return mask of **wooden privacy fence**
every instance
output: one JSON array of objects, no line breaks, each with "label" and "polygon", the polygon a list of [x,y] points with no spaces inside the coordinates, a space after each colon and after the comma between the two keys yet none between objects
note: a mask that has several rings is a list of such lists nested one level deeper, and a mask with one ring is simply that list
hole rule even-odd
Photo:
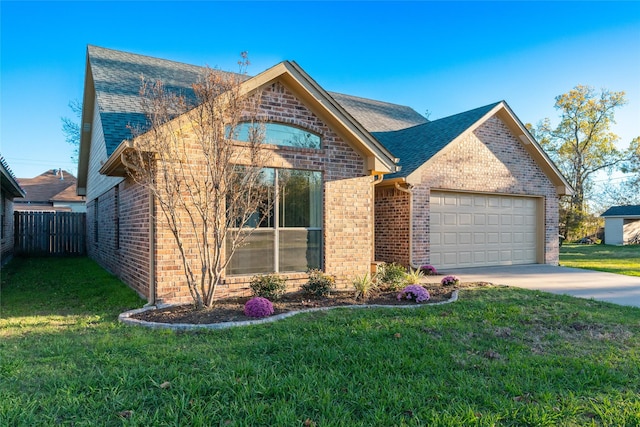
[{"label": "wooden privacy fence", "polygon": [[85,239],[86,233],[86,214],[70,212],[15,212],[15,240],[14,251],[16,255],[36,255],[40,256],[47,255],[57,256],[84,255],[86,251]]}]

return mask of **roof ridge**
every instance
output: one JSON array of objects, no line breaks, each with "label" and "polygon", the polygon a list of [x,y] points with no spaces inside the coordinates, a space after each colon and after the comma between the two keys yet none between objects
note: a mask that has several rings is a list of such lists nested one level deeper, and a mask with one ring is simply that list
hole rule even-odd
[{"label": "roof ridge", "polygon": [[333,96],[335,94],[341,96],[345,96],[347,97],[365,101],[370,101],[377,102],[381,104],[393,105],[405,107],[412,108],[411,106],[405,104],[401,104],[393,102],[384,101],[376,99],[370,98],[338,92],[332,91],[327,91],[329,94]]},{"label": "roof ridge", "polygon": [[87,49],[89,52],[89,48],[95,48],[112,52],[122,53],[148,59],[152,61],[159,61],[167,63],[172,63],[178,65],[190,67],[194,67],[202,69],[203,71],[209,68],[213,70],[225,73],[239,75],[245,75],[251,77],[253,77],[246,74],[243,74],[231,71],[226,71],[206,65],[205,66],[201,65],[191,64],[186,62],[152,56],[150,55],[137,53],[129,51],[115,49],[89,44],[87,44]]}]

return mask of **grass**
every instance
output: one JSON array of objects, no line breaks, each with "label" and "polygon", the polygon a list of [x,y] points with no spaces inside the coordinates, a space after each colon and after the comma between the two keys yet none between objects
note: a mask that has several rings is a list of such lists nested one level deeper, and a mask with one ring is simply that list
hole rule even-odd
[{"label": "grass", "polygon": [[276,323],[226,330],[182,333],[125,326],[115,321],[119,311],[143,305],[136,295],[87,259],[14,260],[2,273],[0,332],[0,425],[145,426],[149,425],[232,426],[630,426],[640,425],[640,309],[519,289],[495,288],[463,292],[455,304],[414,309],[335,310],[305,314]]},{"label": "grass", "polygon": [[564,266],[594,270],[626,275],[631,276],[640,276],[640,245],[627,245],[623,246],[603,245],[589,245],[565,244],[561,247],[560,256],[560,264]]}]

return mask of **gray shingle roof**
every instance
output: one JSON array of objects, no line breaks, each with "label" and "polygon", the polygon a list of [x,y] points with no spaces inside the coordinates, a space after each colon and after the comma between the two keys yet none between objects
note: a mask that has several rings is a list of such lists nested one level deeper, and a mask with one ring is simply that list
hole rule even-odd
[{"label": "gray shingle roof", "polygon": [[501,102],[497,102],[482,107],[401,130],[386,132],[376,132],[372,134],[396,156],[400,158],[401,171],[384,177],[388,178],[405,177],[409,175],[456,138]]},{"label": "gray shingle roof", "polygon": [[[192,65],[89,45],[88,50],[89,58],[108,155],[112,153],[123,140],[130,139],[132,135],[128,126],[145,128],[147,122],[139,101],[139,92],[143,77],[148,81],[162,80],[167,89],[183,95],[191,100],[195,100],[192,85],[205,74],[205,67]],[[427,119],[409,107],[336,93],[329,93],[338,103],[370,132],[396,130],[427,122]]]},{"label": "gray shingle roof", "polygon": [[123,140],[129,139],[133,136],[127,125],[145,127],[147,121],[139,101],[139,94],[143,76],[146,81],[154,82],[159,80],[163,82],[166,89],[183,95],[192,101],[195,97],[191,85],[204,75],[205,68],[162,59],[104,48],[90,45],[87,49],[96,93],[96,97],[103,128],[108,156],[112,153]]},{"label": "gray shingle roof", "polygon": [[428,120],[410,107],[368,99],[332,92],[328,93],[351,115],[370,132],[376,132],[393,131],[421,124],[426,123]]},{"label": "gray shingle roof", "polygon": [[622,206],[613,206],[606,210],[601,216],[604,217],[611,217],[615,216],[620,217],[640,217],[640,205],[626,205]]}]

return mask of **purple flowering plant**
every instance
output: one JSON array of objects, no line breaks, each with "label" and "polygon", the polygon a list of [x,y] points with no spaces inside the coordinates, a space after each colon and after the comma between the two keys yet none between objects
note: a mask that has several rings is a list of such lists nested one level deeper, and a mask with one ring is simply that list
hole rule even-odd
[{"label": "purple flowering plant", "polygon": [[422,265],[420,268],[421,271],[426,275],[436,275],[437,273],[437,271],[435,267],[431,265]]},{"label": "purple flowering plant", "polygon": [[430,299],[430,295],[426,289],[420,285],[408,285],[397,295],[397,299],[400,300],[404,299],[411,300],[415,300],[415,302],[419,303],[427,301]]},{"label": "purple flowering plant", "polygon": [[273,304],[268,299],[261,297],[255,297],[246,302],[244,309],[244,314],[249,317],[266,317],[274,313]]},{"label": "purple flowering plant", "polygon": [[458,277],[453,275],[449,275],[445,277],[441,280],[441,284],[444,286],[453,286],[458,285],[460,281]]}]

